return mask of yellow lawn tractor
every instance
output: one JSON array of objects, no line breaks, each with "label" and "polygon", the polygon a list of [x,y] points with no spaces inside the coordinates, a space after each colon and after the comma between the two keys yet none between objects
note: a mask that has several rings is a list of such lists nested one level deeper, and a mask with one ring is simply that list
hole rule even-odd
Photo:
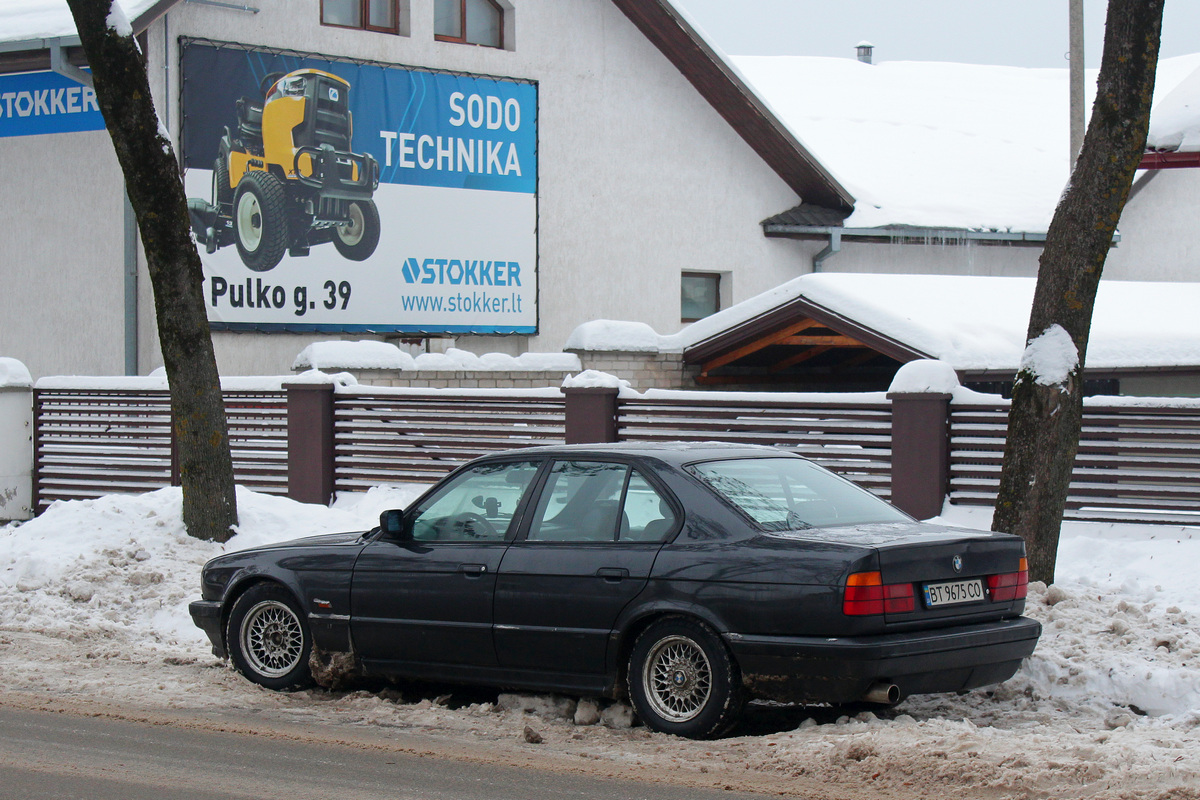
[{"label": "yellow lawn tractor", "polygon": [[379,242],[380,218],[372,197],[379,182],[379,163],[370,155],[351,152],[352,121],[347,102],[350,84],[338,76],[315,69],[270,74],[261,82],[262,100],[244,97],[237,101],[237,131],[225,128],[213,168],[212,201],[189,199],[189,211],[196,238],[210,252],[234,242],[247,269],[268,272],[280,262],[285,251],[292,256],[306,256],[312,246],[331,241],[344,258],[361,262],[370,257]]}]

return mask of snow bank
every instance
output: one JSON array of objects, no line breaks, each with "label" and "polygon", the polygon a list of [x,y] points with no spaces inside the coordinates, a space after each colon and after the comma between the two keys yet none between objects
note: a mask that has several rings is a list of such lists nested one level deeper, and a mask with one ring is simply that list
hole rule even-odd
[{"label": "snow bank", "polygon": [[314,342],[305,347],[296,357],[292,366],[292,370],[309,369],[414,369],[414,358],[396,346],[385,342],[364,340],[355,342],[337,341]]},{"label": "snow bank", "polygon": [[292,369],[371,369],[394,370],[479,371],[530,371],[565,372],[582,368],[579,358],[572,353],[526,353],[516,356],[498,353],[477,354],[456,348],[450,348],[444,353],[423,353],[413,357],[396,346],[383,342],[366,340],[354,342],[332,341],[309,344],[295,359]]}]

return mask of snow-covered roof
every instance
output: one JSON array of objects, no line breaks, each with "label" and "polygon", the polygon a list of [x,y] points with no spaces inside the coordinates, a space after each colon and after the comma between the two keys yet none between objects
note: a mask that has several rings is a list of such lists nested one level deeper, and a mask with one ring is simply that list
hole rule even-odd
[{"label": "snow-covered roof", "polygon": [[[1044,233],[1069,174],[1068,70],[924,62],[884,62],[871,65],[850,59],[784,56],[738,56],[731,59],[748,81],[804,144],[857,199],[855,211],[845,222],[846,227],[879,227],[891,225]],[[1152,131],[1162,142],[1184,134],[1200,150],[1200,58],[1199,54],[1161,60],[1157,76]],[[1088,71],[1089,91],[1093,93],[1097,70]]]},{"label": "snow-covered roof", "polygon": [[[869,330],[962,371],[1017,370],[1023,350],[1036,279],[970,276],[818,273],[804,275],[693,324],[672,335],[657,337],[658,350],[678,353],[800,298]],[[1171,283],[1102,281],[1097,297],[1086,362],[1089,370],[1200,366],[1200,326],[1195,325],[1195,309],[1200,307],[1200,283]],[[647,350],[649,343],[643,324],[596,321],[579,326],[569,339],[567,349],[617,350],[630,341]]]},{"label": "snow-covered roof", "polygon": [[[73,18],[65,0],[0,0],[0,43],[7,43],[76,36],[77,32]],[[162,1],[160,0],[114,0],[125,13],[126,18],[136,22]]]}]

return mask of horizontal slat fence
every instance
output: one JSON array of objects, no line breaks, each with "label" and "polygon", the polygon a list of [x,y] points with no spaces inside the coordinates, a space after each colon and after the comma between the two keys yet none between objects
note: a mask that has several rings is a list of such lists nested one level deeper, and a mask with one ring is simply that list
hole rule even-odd
[{"label": "horizontal slat fence", "polygon": [[88,499],[111,493],[139,493],[172,485],[172,441],[169,396],[166,390],[64,390],[35,390],[34,397],[35,512],[39,513],[55,500]]},{"label": "horizontal slat fence", "polygon": [[565,401],[561,395],[506,394],[382,393],[360,390],[337,393],[334,404],[335,491],[360,491],[384,483],[415,482],[433,483],[467,460],[497,451],[565,442]]},{"label": "horizontal slat fence", "polygon": [[288,441],[287,396],[285,391],[228,391],[224,393],[229,438],[236,482],[256,491],[284,495],[288,493]]},{"label": "horizontal slat fence", "polygon": [[[39,512],[56,500],[87,499],[111,493],[140,493],[172,485],[178,467],[174,467],[169,394],[165,389],[37,389],[34,394],[35,511]],[[258,491],[285,494],[287,490],[287,449],[286,394],[282,391],[225,391],[225,400],[236,482]]]},{"label": "horizontal slat fence", "polygon": [[[1066,507],[1066,517],[1074,519],[1200,524],[1200,408],[1145,407],[1133,405],[1107,405],[1085,404],[1079,448]],[[951,404],[951,503],[993,505],[997,497],[1008,415],[1008,405]]]},{"label": "horizontal slat fence", "polygon": [[711,392],[694,399],[678,396],[667,399],[621,399],[618,403],[618,438],[622,441],[677,441],[696,442],[715,441],[773,446],[805,456],[886,498],[891,494],[891,404],[882,397],[875,403],[797,402],[722,398]]}]

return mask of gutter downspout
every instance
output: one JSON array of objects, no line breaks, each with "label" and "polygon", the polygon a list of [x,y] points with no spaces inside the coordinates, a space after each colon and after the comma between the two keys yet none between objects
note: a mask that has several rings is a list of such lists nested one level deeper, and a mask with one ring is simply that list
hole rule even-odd
[{"label": "gutter downspout", "polygon": [[814,273],[822,271],[822,266],[824,262],[841,251],[842,230],[839,228],[832,228],[829,233],[830,237],[829,242],[822,250],[813,257],[812,266],[812,270]]}]

